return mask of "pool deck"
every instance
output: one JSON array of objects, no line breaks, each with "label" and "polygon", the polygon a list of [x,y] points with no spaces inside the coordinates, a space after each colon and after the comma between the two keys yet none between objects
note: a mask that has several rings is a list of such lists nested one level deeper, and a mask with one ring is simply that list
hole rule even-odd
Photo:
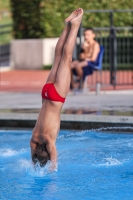
[{"label": "pool deck", "polygon": [[[92,129],[96,129],[104,127],[131,127],[131,131],[133,132],[133,90],[122,91],[109,91],[103,92],[102,91],[100,95],[96,95],[95,92],[91,92],[86,95],[80,94],[75,94],[69,93],[67,97],[66,101],[63,107],[61,117],[61,129],[74,129],[81,130]],[[22,92],[0,92],[0,125],[1,129],[6,128],[33,128],[35,124],[39,111],[41,107],[41,98],[40,93],[36,93],[30,92],[26,93]],[[83,110],[87,111],[91,114],[84,114]],[[105,109],[105,114],[101,111]],[[75,113],[73,115],[73,108]],[[66,112],[63,111],[66,110]]]},{"label": "pool deck", "polygon": [[[111,129],[115,130],[116,128],[117,132],[122,127],[126,129],[128,131],[133,132],[133,117],[115,116],[95,116],[82,114],[82,115],[65,114],[61,114],[61,129],[69,129],[84,130],[93,129],[106,128],[106,130],[111,130]],[[11,113],[7,114],[3,113],[0,113],[0,127],[5,129],[12,128],[33,128],[35,124],[38,114],[32,113]]]},{"label": "pool deck", "polygon": [[[104,87],[99,95],[96,95],[95,91],[92,90],[86,94],[69,92],[65,103],[62,110],[61,119],[61,129],[94,129],[105,127],[133,127],[133,86],[131,85],[127,86],[116,87],[114,91],[112,86]],[[29,71],[23,70],[10,70],[8,71],[0,71],[0,128],[33,128],[35,124],[39,111],[41,107],[41,96],[40,94],[43,83],[45,83],[47,77],[50,71],[37,71],[33,70]]]}]

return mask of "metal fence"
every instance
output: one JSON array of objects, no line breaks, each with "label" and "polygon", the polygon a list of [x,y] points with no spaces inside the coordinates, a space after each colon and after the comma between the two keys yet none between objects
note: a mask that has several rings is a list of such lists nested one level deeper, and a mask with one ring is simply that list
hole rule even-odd
[{"label": "metal fence", "polygon": [[[103,45],[105,49],[105,51],[103,59],[103,68],[102,70],[105,75],[102,75],[102,84],[111,84],[115,86],[118,85],[133,85],[133,27],[129,26],[125,27],[115,27],[114,24],[113,16],[115,12],[133,12],[133,10],[120,10],[116,11],[108,10],[99,10],[94,11],[84,11],[87,12],[96,12],[94,13],[101,12],[108,12],[110,17],[110,27],[92,27],[95,31],[96,35],[96,39],[102,47]],[[79,44],[77,47],[77,56],[80,50],[81,44],[83,41],[83,35],[84,27],[81,26],[79,32]],[[96,81],[94,76],[94,79],[92,74],[92,77],[90,77],[91,81],[91,85],[94,85]]]},{"label": "metal fence", "polygon": [[4,25],[0,25],[0,66],[9,66],[10,50],[10,42],[12,38],[12,33],[11,35],[12,29],[12,24],[2,24]]},{"label": "metal fence", "polygon": [[[133,85],[133,26],[122,27],[118,27],[114,26],[115,22],[114,18],[114,14],[118,12],[132,13],[133,15],[133,10],[119,10],[115,11],[111,10],[86,10],[85,13],[105,13],[109,14],[109,18],[107,19],[109,22],[109,27],[93,27],[95,31],[96,35],[96,39],[99,43],[100,45],[104,46],[105,50],[104,57],[103,56],[102,83],[103,85],[107,85],[110,84],[115,86],[118,85]],[[4,25],[0,25],[0,66],[5,66],[9,65],[10,49],[10,45],[9,43],[12,38],[12,24],[8,24]],[[83,41],[83,33],[84,27],[81,26],[79,30],[78,41],[77,47],[75,51],[75,54],[77,58],[77,56],[80,50],[81,44]],[[95,85],[96,81],[95,75],[90,76],[90,83],[91,85]]]}]

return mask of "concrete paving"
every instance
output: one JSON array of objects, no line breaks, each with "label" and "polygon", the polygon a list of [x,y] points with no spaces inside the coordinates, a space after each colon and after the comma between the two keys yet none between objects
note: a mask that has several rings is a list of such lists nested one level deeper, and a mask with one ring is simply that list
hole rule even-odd
[{"label": "concrete paving", "polygon": [[[125,130],[128,131],[133,132],[133,117],[131,117],[125,116],[127,117],[121,116],[95,116],[83,114],[81,115],[65,114],[61,114],[61,129],[73,129],[82,130],[93,129],[102,128],[104,131],[103,127],[109,130],[115,130],[121,127]],[[0,113],[0,127],[3,128],[8,128],[6,127],[15,128],[32,128],[33,130],[34,125],[35,125],[38,114],[30,113]]]},{"label": "concrete paving", "polygon": [[[112,110],[129,111],[133,111],[133,90],[128,90],[126,91],[112,91],[104,92],[99,95],[97,95],[93,92],[88,93],[90,94],[84,95],[80,93],[75,95],[74,95],[70,93],[67,97],[63,109],[73,109],[71,108],[78,109],[80,108],[85,109],[106,110]],[[40,93],[20,93],[0,92],[0,109],[39,109],[41,106],[41,97]]]},{"label": "concrete paving", "polygon": [[[63,107],[62,113],[66,109],[70,111],[66,114],[61,114],[61,128],[68,129],[79,129],[79,130],[99,128],[106,127],[128,127],[128,131],[133,132],[133,93],[132,89],[127,91],[113,91],[103,92],[99,95],[97,95],[93,92],[88,93],[90,94],[84,95],[81,93],[75,94],[69,93],[67,97],[66,101]],[[0,92],[0,128],[6,127],[5,128],[9,127],[22,128],[33,128],[35,124],[38,114],[39,110],[41,107],[41,97],[40,93],[28,93],[4,92]],[[115,111],[128,112],[125,114],[119,114],[119,116],[110,116],[102,114],[102,112],[98,112],[94,114],[90,112],[92,114],[83,114],[76,112],[74,116],[74,114],[70,114],[72,109],[79,110],[77,109],[91,110],[89,111],[95,110],[100,111],[104,110],[109,111]],[[81,115],[75,115],[78,113]]]}]

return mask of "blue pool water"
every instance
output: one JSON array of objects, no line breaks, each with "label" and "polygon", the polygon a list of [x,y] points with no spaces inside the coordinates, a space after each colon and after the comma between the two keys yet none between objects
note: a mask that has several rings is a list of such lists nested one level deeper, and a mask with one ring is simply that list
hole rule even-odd
[{"label": "blue pool water", "polygon": [[46,200],[122,200],[133,200],[133,134],[108,133],[100,131],[84,131],[80,132],[72,131],[61,131],[57,140],[58,158],[58,171],[53,173],[48,173],[46,168],[35,171],[33,170],[30,159],[30,153],[29,142],[31,135],[31,131],[7,131],[1,130],[0,133],[0,200],[39,200],[37,199]]}]

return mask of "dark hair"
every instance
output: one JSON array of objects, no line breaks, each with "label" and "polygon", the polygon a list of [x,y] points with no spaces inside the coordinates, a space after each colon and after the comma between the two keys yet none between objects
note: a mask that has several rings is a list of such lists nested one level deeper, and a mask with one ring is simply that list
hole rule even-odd
[{"label": "dark hair", "polygon": [[84,31],[84,32],[89,31],[93,31],[91,32],[95,33],[93,28],[89,27],[90,28],[86,28]]},{"label": "dark hair", "polygon": [[32,160],[35,165],[37,162],[39,163],[41,167],[45,166],[45,164],[46,164],[49,159],[50,161],[50,157],[46,147],[46,144],[42,144],[40,145],[41,144],[37,145],[37,146],[32,156]]}]

